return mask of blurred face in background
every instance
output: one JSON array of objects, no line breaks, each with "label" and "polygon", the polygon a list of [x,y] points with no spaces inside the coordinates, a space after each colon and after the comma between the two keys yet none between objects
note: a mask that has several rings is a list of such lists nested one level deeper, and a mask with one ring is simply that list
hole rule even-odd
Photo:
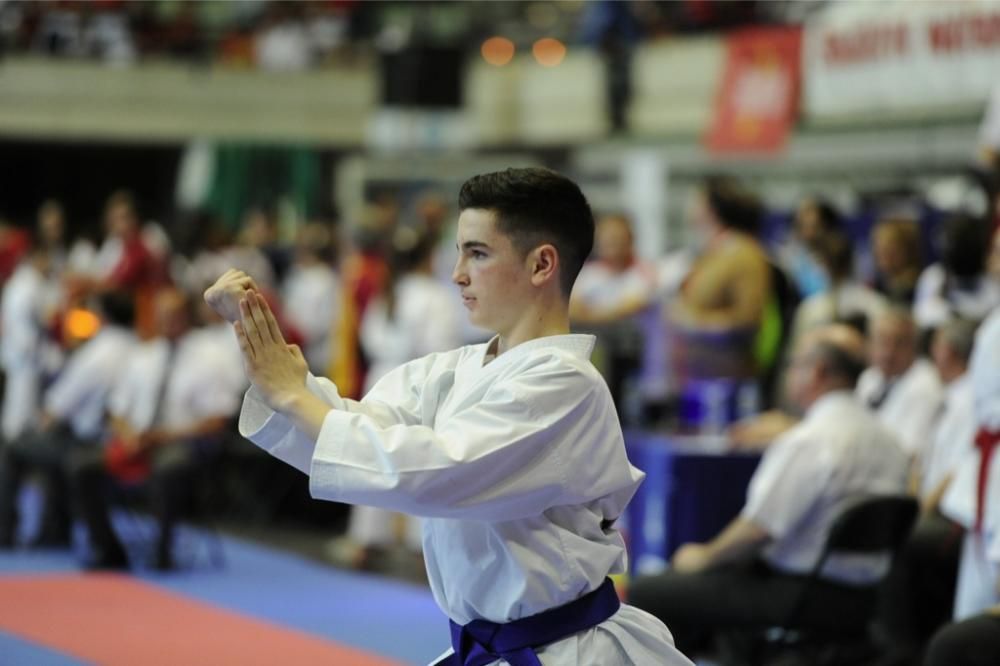
[{"label": "blurred face in background", "polygon": [[618,215],[610,215],[601,218],[597,225],[595,233],[595,253],[598,258],[618,270],[623,270],[631,264],[633,257],[633,238],[631,229],[627,220]]},{"label": "blurred face in background", "polygon": [[274,241],[275,232],[272,224],[266,213],[258,209],[255,209],[248,212],[244,217],[240,236],[241,241],[250,246],[259,248],[267,246]]},{"label": "blurred face in background", "polygon": [[157,331],[161,336],[171,340],[177,340],[187,332],[191,326],[188,296],[175,289],[165,289],[157,294],[155,302],[155,311]]},{"label": "blurred face in background", "polygon": [[919,264],[918,231],[913,223],[898,221],[890,221],[882,223],[875,227],[872,238],[872,245],[874,258],[877,270],[883,275],[890,276],[900,275],[909,270],[919,270]]},{"label": "blurred face in background", "polygon": [[38,231],[40,238],[41,244],[47,246],[55,246],[61,244],[64,237],[65,221],[62,208],[56,204],[51,203],[43,206],[39,212],[38,219]]},{"label": "blurred face in background", "polygon": [[916,327],[912,321],[901,317],[889,315],[880,318],[875,322],[871,342],[871,362],[877,368],[888,378],[895,378],[900,376],[908,370],[916,358],[918,341]]},{"label": "blurred face in background", "polygon": [[105,223],[108,234],[112,236],[121,238],[132,234],[137,228],[137,222],[135,210],[130,204],[122,202],[116,202],[109,205],[105,212]]},{"label": "blurred face in background", "polygon": [[807,199],[801,203],[797,210],[794,222],[794,228],[797,236],[801,242],[810,247],[817,245],[823,234],[823,227],[820,213],[814,201]]}]

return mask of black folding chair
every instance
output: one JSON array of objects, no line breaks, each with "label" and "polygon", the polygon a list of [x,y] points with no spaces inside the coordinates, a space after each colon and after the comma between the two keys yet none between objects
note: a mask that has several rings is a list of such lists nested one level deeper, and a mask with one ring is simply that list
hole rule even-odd
[{"label": "black folding chair", "polygon": [[[837,648],[843,648],[852,640],[863,643],[861,650],[868,646],[867,635],[874,616],[875,600],[882,581],[860,589],[872,591],[873,604],[858,608],[858,616],[845,619],[839,629],[823,629],[802,622],[802,614],[809,605],[818,586],[822,581],[822,572],[832,555],[887,555],[891,565],[914,525],[918,512],[918,503],[914,498],[907,496],[862,496],[848,505],[833,523],[822,551],[810,573],[804,579],[800,590],[781,623],[767,633],[767,641],[771,646],[785,648],[807,647],[820,650],[802,664],[843,663],[837,656]],[[824,654],[822,660],[817,654]]]}]

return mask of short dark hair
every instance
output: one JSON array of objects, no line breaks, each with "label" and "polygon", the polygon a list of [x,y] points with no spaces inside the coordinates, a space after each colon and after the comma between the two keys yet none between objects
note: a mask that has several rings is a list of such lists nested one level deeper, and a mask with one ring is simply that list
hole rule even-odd
[{"label": "short dark hair", "polygon": [[947,219],[943,227],[941,239],[942,261],[949,273],[959,278],[973,278],[981,274],[985,269],[992,228],[985,222],[967,215],[958,214]]},{"label": "short dark hair", "polygon": [[710,208],[723,226],[753,235],[759,232],[762,221],[764,209],[758,197],[745,188],[734,178],[727,176],[709,176],[703,183],[702,187]]},{"label": "short dark hair", "polygon": [[459,206],[461,210],[474,208],[494,211],[497,216],[497,229],[509,237],[516,248],[525,254],[541,244],[550,243],[556,248],[561,262],[560,285],[563,293],[568,296],[580,270],[592,250],[595,224],[590,206],[578,185],[561,174],[545,168],[510,168],[502,171],[478,175],[471,178],[462,185],[459,196]]},{"label": "short dark hair", "polygon": [[856,386],[859,378],[866,368],[866,360],[831,342],[825,341],[817,341],[812,351],[813,357],[822,363],[827,373],[843,380],[852,388]]},{"label": "short dark hair", "polygon": [[132,295],[124,291],[112,290],[100,295],[98,303],[101,312],[106,320],[110,323],[127,328],[133,327],[135,313],[134,306],[134,299]]}]

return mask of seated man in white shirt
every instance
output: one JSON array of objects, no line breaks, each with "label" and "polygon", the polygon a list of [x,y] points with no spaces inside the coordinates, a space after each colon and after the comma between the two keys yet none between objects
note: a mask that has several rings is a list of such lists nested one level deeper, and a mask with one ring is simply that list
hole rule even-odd
[{"label": "seated man in white shirt", "polygon": [[8,445],[0,455],[0,546],[13,546],[17,520],[17,493],[28,470],[36,468],[46,471],[47,490],[40,534],[35,539],[36,545],[69,546],[70,526],[66,471],[67,459],[76,451],[96,448],[103,438],[104,418],[108,397],[124,368],[131,348],[135,343],[133,298],[126,293],[108,292],[99,299],[102,324],[98,333],[73,352],[61,373],[45,394],[39,426]]},{"label": "seated man in white shirt", "polygon": [[[902,495],[906,488],[907,459],[894,437],[857,400],[852,390],[865,365],[864,340],[855,329],[833,324],[807,333],[793,357],[789,371],[790,392],[806,410],[805,418],[770,445],[752,479],[743,511],[725,530],[708,543],[683,545],[674,555],[671,571],[636,581],[630,590],[629,601],[668,622],[676,636],[678,647],[690,654],[701,650],[717,630],[766,628],[784,620],[800,588],[800,576],[811,571],[820,554],[832,523],[854,497],[870,494]],[[833,626],[862,617],[861,611],[872,608],[873,595],[855,586],[873,584],[885,574],[886,562],[880,557],[841,559],[833,556],[824,571],[822,583],[815,591],[816,604],[807,606],[797,620],[804,626]]]},{"label": "seated man in white shirt", "polygon": [[860,399],[877,414],[879,421],[898,436],[900,444],[917,465],[927,454],[934,421],[944,398],[943,388],[936,369],[928,360],[919,357],[919,331],[911,314],[906,309],[894,308],[883,313],[874,323],[871,338],[871,365],[858,380],[857,393]]},{"label": "seated man in white shirt", "polygon": [[239,401],[226,365],[227,357],[191,329],[193,314],[189,297],[174,289],[164,289],[156,297],[154,305],[159,336],[135,348],[128,358],[128,368],[115,387],[108,406],[112,436],[107,449],[83,452],[72,460],[71,478],[76,502],[87,528],[93,555],[89,568],[122,569],[128,567],[128,558],[109,521],[106,485],[111,477],[129,484],[148,483],[151,506],[160,526],[153,567],[162,570],[171,570],[173,528],[183,502],[189,497],[196,468],[211,454],[212,448],[238,409]]},{"label": "seated man in white shirt", "polygon": [[593,221],[589,206],[577,184],[547,169],[528,168],[475,176],[464,184],[459,195],[458,258],[453,274],[473,323],[498,333],[491,341],[413,360],[384,376],[360,402],[343,399],[332,382],[309,375],[300,351],[286,345],[270,312],[248,277],[232,271],[205,294],[235,326],[252,386],[245,399],[239,429],[255,443],[309,475],[312,494],[317,498],[375,506],[424,517],[424,555],[433,595],[451,621],[452,650],[441,656],[440,664],[590,666],[613,664],[691,664],[674,647],[669,631],[649,614],[619,603],[608,575],[626,570],[624,540],[613,526],[644,476],[629,464],[608,388],[589,360],[594,337],[569,334],[568,295],[592,243]]}]

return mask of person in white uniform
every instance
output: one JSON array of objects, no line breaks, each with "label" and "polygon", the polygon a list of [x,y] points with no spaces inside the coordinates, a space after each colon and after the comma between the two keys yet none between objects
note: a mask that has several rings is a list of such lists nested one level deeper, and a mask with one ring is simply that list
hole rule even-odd
[{"label": "person in white uniform", "polygon": [[915,463],[919,464],[928,454],[934,421],[944,400],[944,391],[936,369],[930,361],[919,357],[919,334],[914,319],[908,311],[900,308],[891,308],[875,320],[871,337],[871,365],[858,380],[857,393],[863,402],[876,412],[880,421],[898,436],[901,444]]},{"label": "person in white uniform", "polygon": [[1000,455],[995,455],[1000,442],[1000,307],[980,325],[970,363],[977,430],[974,449],[968,452],[956,469],[953,480],[941,501],[941,510],[948,517],[966,528],[955,601],[954,618],[959,621],[968,618],[1000,602],[1000,567],[989,555],[990,544],[1000,545]]},{"label": "person in white uniform", "polygon": [[959,622],[946,627],[936,634],[928,648],[927,666],[992,666],[1000,662],[1000,457],[994,454],[1000,440],[1000,309],[996,309],[980,327],[970,366],[974,390],[977,420],[980,428],[976,437],[977,450],[962,463],[942,503],[942,510],[969,526],[960,569],[955,618]]},{"label": "person in white uniform", "polygon": [[[807,411],[804,419],[777,439],[766,451],[750,482],[746,504],[738,517],[710,542],[685,544],[674,555],[670,571],[636,580],[629,591],[629,601],[659,617],[674,629],[678,646],[689,655],[703,650],[716,632],[738,630],[763,630],[784,621],[801,589],[801,577],[813,569],[835,520],[854,498],[871,494],[898,495],[905,493],[908,461],[896,438],[851,393],[865,365],[863,337],[846,325],[830,325],[806,334],[790,362],[789,390]],[[871,585],[885,575],[888,563],[881,556],[833,556],[822,573],[822,582],[814,588],[814,603],[806,606],[796,619],[799,627],[847,627],[873,609],[873,596],[861,586]]]},{"label": "person in white uniform", "polygon": [[309,475],[313,497],[381,507],[424,517],[424,557],[433,595],[451,622],[452,646],[436,663],[588,666],[615,664],[691,664],[675,647],[667,627],[645,612],[619,603],[608,576],[625,570],[625,546],[614,524],[644,476],[627,461],[621,430],[606,385],[588,359],[595,339],[569,333],[567,302],[574,280],[592,246],[593,220],[588,203],[576,184],[555,172],[531,167],[472,177],[460,190],[459,255],[453,275],[473,322],[497,332],[492,341],[414,360],[384,376],[360,402],[343,399],[329,380],[312,377],[298,348],[288,347],[249,277],[234,271],[223,276],[205,296],[235,326],[252,386],[245,397],[239,430],[267,451]]},{"label": "person in white uniform", "polygon": [[0,434],[5,441],[12,442],[38,422],[43,370],[43,356],[47,335],[45,330],[58,303],[58,299],[51,280],[52,262],[50,254],[43,248],[38,247],[31,250],[28,256],[22,260],[3,288],[0,318],[3,334],[0,338],[0,357],[5,375],[3,403],[0,413]]}]

